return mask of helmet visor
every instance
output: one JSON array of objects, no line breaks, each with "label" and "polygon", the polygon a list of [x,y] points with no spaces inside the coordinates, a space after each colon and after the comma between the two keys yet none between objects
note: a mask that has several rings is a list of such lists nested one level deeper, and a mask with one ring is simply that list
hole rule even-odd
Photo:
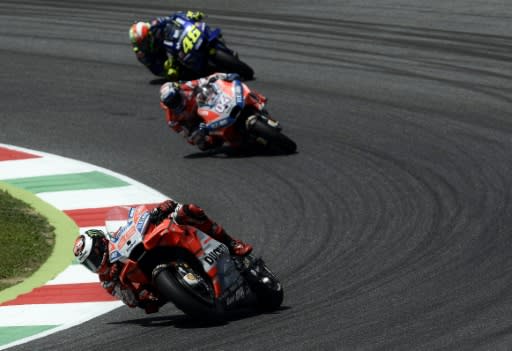
[{"label": "helmet visor", "polygon": [[104,241],[100,239],[101,240],[95,240],[95,242],[90,255],[81,263],[85,266],[91,271],[95,273],[99,270],[103,263],[106,256],[107,247]]},{"label": "helmet visor", "polygon": [[176,92],[176,93],[172,99],[170,100],[169,105],[172,109],[177,109],[181,107],[182,103],[182,98],[180,93],[178,92]]}]

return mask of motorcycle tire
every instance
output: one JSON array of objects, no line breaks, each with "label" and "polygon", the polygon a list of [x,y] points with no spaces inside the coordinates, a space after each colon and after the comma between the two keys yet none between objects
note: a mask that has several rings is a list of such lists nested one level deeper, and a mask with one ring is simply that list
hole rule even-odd
[{"label": "motorcycle tire", "polygon": [[276,148],[288,154],[296,153],[297,146],[295,142],[282,133],[277,129],[269,125],[264,121],[258,118],[251,125],[249,128],[249,133],[256,137],[256,141],[268,147],[272,148]]},{"label": "motorcycle tire", "polygon": [[[153,280],[158,290],[166,300],[171,301],[179,309],[192,318],[202,320],[219,322],[223,320],[224,315],[222,307],[214,296],[212,283],[205,273],[195,268],[193,264],[189,264],[184,261],[176,261],[170,263],[166,269],[159,270],[154,276]],[[190,282],[195,280],[203,285],[201,290],[194,287]],[[185,277],[194,277],[192,279]]]},{"label": "motorcycle tire", "polygon": [[243,62],[236,57],[226,52],[218,49],[212,59],[214,61],[215,65],[219,71],[227,73],[238,73],[243,80],[249,80],[253,79],[254,75],[253,69]]}]

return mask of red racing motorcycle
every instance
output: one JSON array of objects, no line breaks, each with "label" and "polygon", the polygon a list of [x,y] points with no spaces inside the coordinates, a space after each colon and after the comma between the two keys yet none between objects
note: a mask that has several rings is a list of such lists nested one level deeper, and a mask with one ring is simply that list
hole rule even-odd
[{"label": "red racing motorcycle", "polygon": [[[118,207],[107,216],[106,227],[109,237],[109,258],[111,262],[121,261],[124,265],[120,277],[122,283],[137,288],[142,285],[151,289],[153,294],[164,302],[170,302],[191,317],[204,320],[219,321],[224,319],[228,311],[243,307],[251,307],[261,311],[272,311],[279,308],[283,300],[283,289],[281,283],[260,258],[249,255],[242,257],[232,256],[226,246],[194,227],[176,224],[170,217],[155,226],[149,222],[150,207],[143,206],[129,209]],[[124,212],[126,216],[119,214]]]},{"label": "red racing motorcycle", "polygon": [[218,79],[201,86],[197,94],[198,108],[198,114],[205,124],[204,131],[214,144],[236,148],[247,146],[254,146],[289,154],[294,153],[298,147],[295,142],[282,133],[282,128],[279,122],[271,117],[265,108],[266,97],[252,90],[245,84],[239,80],[224,80]]}]

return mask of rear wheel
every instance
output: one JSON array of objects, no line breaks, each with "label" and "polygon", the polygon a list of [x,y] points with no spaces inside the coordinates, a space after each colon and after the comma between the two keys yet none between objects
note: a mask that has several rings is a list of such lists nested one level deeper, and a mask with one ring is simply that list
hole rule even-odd
[{"label": "rear wheel", "polygon": [[191,317],[198,319],[214,321],[222,320],[223,312],[222,308],[215,297],[213,287],[209,278],[201,271],[195,268],[190,264],[183,260],[178,260],[166,265],[164,269],[160,268],[155,269],[154,277],[154,281],[160,293],[168,300],[174,303],[175,306]]},{"label": "rear wheel", "polygon": [[250,133],[251,134],[256,137],[256,142],[264,145],[270,148],[278,149],[286,153],[290,154],[296,152],[297,146],[295,142],[280,132],[280,130],[276,128],[271,126],[260,118],[255,118],[248,128]]},{"label": "rear wheel", "polygon": [[217,49],[212,59],[214,62],[218,71],[229,73],[238,73],[242,79],[247,80],[251,80],[254,76],[254,72],[252,68],[240,60],[236,57],[224,51]]}]

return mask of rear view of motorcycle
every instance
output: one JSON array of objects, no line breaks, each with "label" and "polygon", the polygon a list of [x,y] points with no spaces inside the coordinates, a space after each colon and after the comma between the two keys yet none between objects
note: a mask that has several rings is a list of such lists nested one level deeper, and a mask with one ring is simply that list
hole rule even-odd
[{"label": "rear view of motorcycle", "polygon": [[295,142],[282,133],[281,124],[275,119],[271,117],[265,106],[266,98],[262,95],[252,90],[244,83],[238,79],[230,80],[217,79],[203,86],[197,97],[198,105],[198,115],[204,120],[205,128],[212,143],[222,144],[235,148],[241,148],[249,146],[256,146],[268,150],[288,154],[296,152],[297,146]]},{"label": "rear view of motorcycle", "polygon": [[126,285],[145,286],[163,303],[170,302],[185,313],[195,319],[213,321],[225,320],[228,312],[245,306],[261,312],[277,310],[283,302],[283,289],[279,280],[266,265],[262,259],[251,255],[237,256],[230,254],[228,247],[194,227],[176,224],[170,217],[155,226],[147,225],[149,208],[144,206],[128,210],[128,217],[119,228],[119,219],[114,221],[107,218],[106,226],[110,241],[109,250],[111,264],[119,260],[124,266],[119,279]]},{"label": "rear view of motorcycle", "polygon": [[196,22],[179,16],[172,25],[172,27],[167,29],[168,33],[167,38],[163,43],[167,50],[173,57],[177,57],[179,61],[189,72],[188,79],[198,78],[216,72],[230,72],[239,74],[245,80],[253,79],[254,73],[253,69],[245,63],[240,60],[237,53],[227,47],[222,37],[220,28],[213,29],[204,22]]},{"label": "rear view of motorcycle", "polygon": [[[281,284],[277,278],[268,268],[262,260],[249,255],[244,258],[228,256],[218,258],[215,266],[217,270],[217,276],[212,279],[193,259],[187,259],[183,257],[170,263],[157,266],[152,272],[155,285],[162,296],[188,315],[198,319],[206,319],[216,321],[224,319],[226,312],[242,307],[252,307],[261,312],[277,310],[283,301],[283,290]],[[206,257],[211,258],[205,262],[213,261],[213,250]],[[216,287],[218,282],[220,290]],[[218,291],[222,292],[217,296]]]}]

